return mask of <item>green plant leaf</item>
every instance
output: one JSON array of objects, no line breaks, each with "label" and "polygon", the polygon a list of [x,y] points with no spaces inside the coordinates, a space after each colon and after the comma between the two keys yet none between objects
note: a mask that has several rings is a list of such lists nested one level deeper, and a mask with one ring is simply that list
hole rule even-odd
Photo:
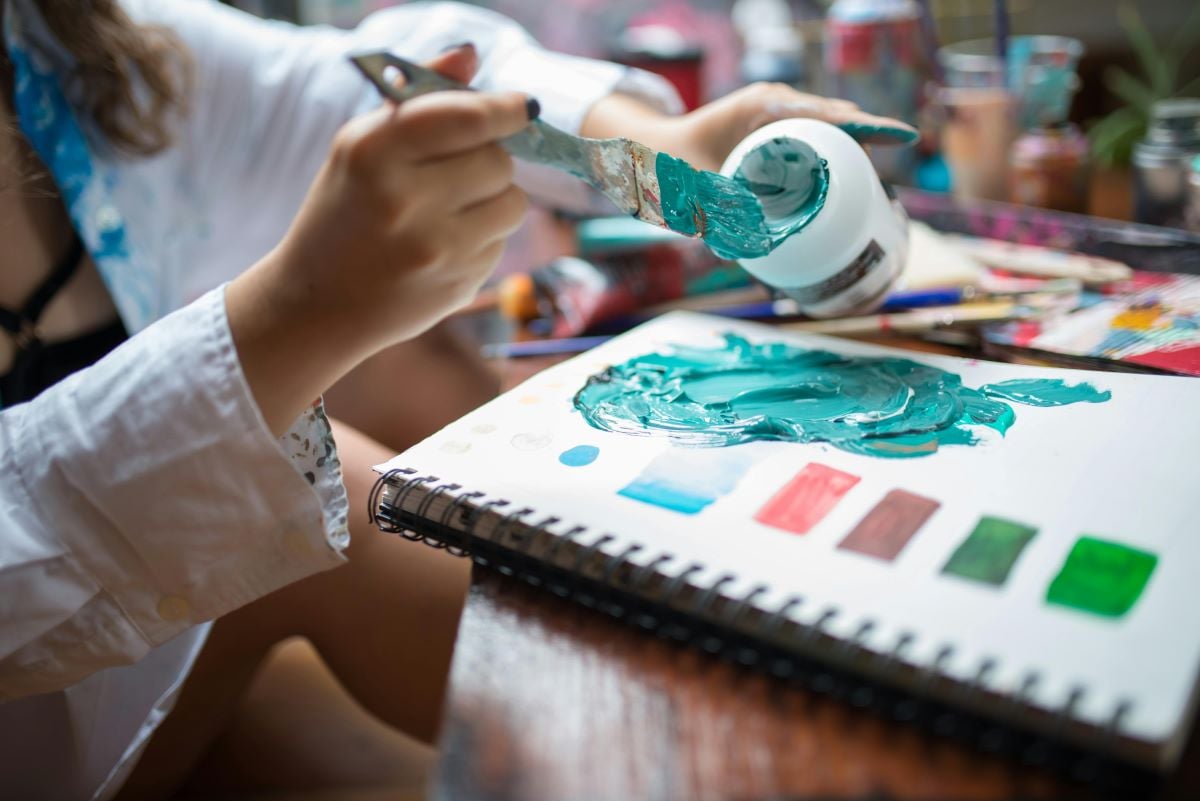
[{"label": "green plant leaf", "polygon": [[1188,97],[1195,96],[1200,93],[1200,76],[1198,76],[1178,89],[1173,96],[1176,97]]},{"label": "green plant leaf", "polygon": [[1102,166],[1111,166],[1127,163],[1130,159],[1133,145],[1144,136],[1148,120],[1137,108],[1127,107],[1118,110],[1095,123],[1087,130],[1093,160]]},{"label": "green plant leaf", "polygon": [[1126,103],[1148,113],[1154,102],[1160,97],[1152,88],[1135,78],[1126,71],[1118,67],[1109,67],[1103,74],[1104,83],[1113,93]]},{"label": "green plant leaf", "polygon": [[1177,80],[1180,68],[1184,59],[1190,51],[1200,46],[1200,4],[1195,4],[1181,27],[1174,33],[1165,51],[1164,60],[1167,66],[1172,85]]},{"label": "green plant leaf", "polygon": [[1160,98],[1170,95],[1172,82],[1168,66],[1135,6],[1123,2],[1117,10],[1118,19],[1128,36],[1151,88]]}]

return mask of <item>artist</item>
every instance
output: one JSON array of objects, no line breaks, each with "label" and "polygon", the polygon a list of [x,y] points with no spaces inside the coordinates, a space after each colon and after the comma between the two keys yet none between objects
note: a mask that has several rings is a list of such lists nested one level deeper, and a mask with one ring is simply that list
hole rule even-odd
[{"label": "artist", "polygon": [[[536,116],[587,136],[628,136],[712,170],[749,130],[786,115],[871,122],[850,104],[807,96],[780,86],[753,86],[683,117],[670,87],[649,74],[543,51],[512,21],[479,9],[448,4],[397,8],[376,14],[351,33],[267,23],[204,0],[0,0],[5,17],[0,100],[0,470],[0,781],[5,797],[25,799],[165,799],[183,784],[232,721],[270,647],[291,635],[306,637],[357,701],[384,724],[432,743],[467,574],[467,563],[367,528],[364,501],[375,464],[472,408],[494,391],[485,371],[436,324],[478,290],[527,207],[523,187],[556,203],[568,202],[579,187],[514,165],[497,143]],[[485,91],[424,96],[397,107],[384,104],[345,59],[351,51],[387,47]],[[328,421],[319,396],[349,373],[333,394],[352,427]],[[363,734],[363,748],[385,749],[392,740]],[[368,373],[350,371],[380,351]]]}]

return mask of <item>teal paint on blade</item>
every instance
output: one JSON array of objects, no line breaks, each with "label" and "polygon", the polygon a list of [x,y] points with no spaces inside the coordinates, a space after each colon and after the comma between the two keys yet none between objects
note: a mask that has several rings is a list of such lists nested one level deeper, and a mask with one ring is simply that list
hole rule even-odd
[{"label": "teal paint on blade", "polygon": [[1058,379],[1027,379],[975,388],[964,386],[960,375],[911,360],[894,357],[854,357],[775,342],[756,344],[734,334],[726,334],[723,348],[682,347],[637,356],[591,377],[573,400],[588,424],[603,430],[635,435],[658,434],[688,445],[725,446],[757,440],[825,442],[847,452],[883,458],[908,458],[928,456],[944,446],[973,446],[981,440],[977,429],[990,428],[1003,435],[1018,419],[1012,405],[990,396],[989,387],[1012,385],[1013,403],[1042,406],[1050,396],[1059,404],[1108,400],[1112,393],[1073,387],[1073,399],[1067,399]]},{"label": "teal paint on blade", "polygon": [[696,170],[686,162],[660,152],[656,158],[655,169],[659,184],[660,202],[664,219],[672,230],[691,236],[700,236],[717,255],[731,259],[752,258],[766,255],[774,246],[759,200],[741,183],[710,172]]},{"label": "teal paint on blade", "polygon": [[1070,385],[1061,379],[1012,379],[992,384],[983,385],[980,390],[988,396],[1002,398],[1027,405],[1041,407],[1050,407],[1082,402],[1093,403],[1101,403],[1111,399],[1111,392],[1099,390],[1088,382]]}]

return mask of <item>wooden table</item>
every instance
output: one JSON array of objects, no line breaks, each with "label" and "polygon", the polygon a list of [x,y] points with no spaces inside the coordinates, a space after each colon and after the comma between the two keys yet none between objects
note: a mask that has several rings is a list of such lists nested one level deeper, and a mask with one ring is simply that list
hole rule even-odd
[{"label": "wooden table", "polygon": [[[1098,794],[1050,775],[896,723],[642,631],[490,570],[476,568],[458,636],[433,791],[434,799],[512,801],[798,801],[802,799],[887,797],[931,799],[1100,798]],[[1200,799],[1200,738],[1194,737],[1180,770],[1153,797]],[[510,361],[501,366],[506,389],[561,358]]]}]

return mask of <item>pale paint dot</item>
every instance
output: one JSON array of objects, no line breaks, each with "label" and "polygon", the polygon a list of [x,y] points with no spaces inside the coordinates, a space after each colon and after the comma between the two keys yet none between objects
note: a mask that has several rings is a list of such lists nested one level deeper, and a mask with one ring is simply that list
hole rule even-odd
[{"label": "pale paint dot", "polygon": [[469,451],[471,447],[470,443],[457,440],[450,440],[445,442],[440,446],[439,450],[445,453],[456,454],[461,454]]},{"label": "pale paint dot", "polygon": [[191,607],[187,600],[177,596],[165,596],[157,603],[157,612],[161,619],[167,622],[177,622],[187,619],[191,614]]},{"label": "pale paint dot", "polygon": [[491,423],[479,423],[471,428],[472,433],[481,434],[489,434],[494,432],[497,430],[497,426]]},{"label": "pale paint dot", "polygon": [[523,405],[533,405],[541,402],[541,397],[534,395],[526,395],[519,398],[518,402]]},{"label": "pale paint dot", "polygon": [[548,446],[553,440],[553,435],[550,431],[542,430],[544,431],[524,432],[515,435],[510,441],[512,446],[518,450],[527,451],[534,451],[542,449]]}]

